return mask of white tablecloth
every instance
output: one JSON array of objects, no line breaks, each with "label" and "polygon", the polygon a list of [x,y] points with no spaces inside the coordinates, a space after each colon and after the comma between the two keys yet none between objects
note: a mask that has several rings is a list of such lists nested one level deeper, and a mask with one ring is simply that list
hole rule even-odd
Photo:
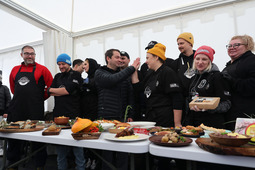
[{"label": "white tablecloth", "polygon": [[153,155],[171,158],[176,158],[195,161],[207,162],[219,164],[223,164],[236,166],[249,167],[255,168],[255,157],[239,156],[225,155],[221,155],[208,152],[203,150],[204,149],[199,148],[195,142],[196,139],[193,139],[193,141],[189,146],[179,147],[171,147],[159,146],[154,144],[150,144],[149,148],[149,152]]},{"label": "white tablecloth", "polygon": [[70,129],[63,129],[60,133],[59,135],[54,135],[42,136],[42,131],[29,132],[21,133],[1,133],[0,131],[0,137],[7,138],[15,139],[19,139],[29,141],[33,141],[45,143],[64,145],[73,146],[83,147],[87,148],[98,149],[116,151],[132,153],[147,153],[149,150],[149,145],[150,141],[147,139],[142,141],[132,142],[121,142],[109,141],[104,139],[104,135],[108,134],[108,132],[103,132],[100,137],[99,139],[91,140],[74,140],[71,134],[72,133]]}]

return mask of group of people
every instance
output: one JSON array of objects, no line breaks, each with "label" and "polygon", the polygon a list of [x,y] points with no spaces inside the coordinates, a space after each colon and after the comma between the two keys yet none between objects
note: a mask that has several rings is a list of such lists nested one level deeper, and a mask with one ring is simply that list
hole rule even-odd
[{"label": "group of people", "polygon": [[[79,59],[74,60],[72,68],[71,56],[64,53],[57,56],[57,62],[60,72],[53,77],[47,68],[35,62],[36,53],[32,46],[24,46],[21,51],[22,64],[13,68],[10,75],[10,86],[13,97],[6,112],[8,121],[17,121],[30,119],[35,120],[44,120],[44,102],[49,96],[54,96],[55,102],[53,113],[54,117],[65,116],[72,118],[81,117],[92,119],[114,119],[122,121],[129,121],[140,120],[155,121],[157,126],[170,127],[181,127],[187,125],[198,126],[202,123],[209,126],[234,130],[234,120],[238,117],[252,117],[255,112],[253,105],[255,101],[255,57],[253,53],[254,45],[252,37],[245,35],[232,37],[229,43],[226,47],[230,60],[221,73],[213,61],[215,52],[212,47],[204,45],[195,50],[193,49],[194,41],[193,35],[187,31],[177,36],[177,43],[180,54],[178,58],[174,60],[165,56],[166,46],[155,41],[151,41],[146,48],[146,62],[140,67],[140,57],[136,58],[129,67],[130,58],[127,52],[116,49],[110,49],[105,52],[105,59],[106,65],[100,66],[93,58],[88,58],[84,61]],[[57,156],[58,169],[67,169],[67,157],[69,150],[74,150],[76,169],[85,169],[84,149],[77,147],[59,146],[57,148],[58,158]],[[213,97],[220,97],[220,102],[217,108],[213,110],[200,109],[195,106],[189,109],[188,105],[196,96]],[[102,151],[101,155],[121,170],[128,169],[128,154],[118,152]],[[21,155],[21,147],[24,142],[19,140],[9,139],[8,143],[7,158],[11,164],[19,160]],[[44,149],[35,155],[36,167],[40,168],[44,166],[47,156],[46,150]],[[43,144],[34,142],[31,149],[35,150],[43,146]],[[85,69],[88,78],[83,79],[81,75]],[[127,119],[125,119],[127,107],[132,108],[128,112]],[[107,165],[103,163],[102,169],[108,169]],[[165,160],[158,159],[164,163]]]}]

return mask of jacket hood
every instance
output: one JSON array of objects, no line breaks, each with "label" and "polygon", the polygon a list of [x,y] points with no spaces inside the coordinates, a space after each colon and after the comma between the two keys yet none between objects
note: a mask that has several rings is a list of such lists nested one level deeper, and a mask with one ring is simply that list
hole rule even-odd
[{"label": "jacket hood", "polygon": [[88,59],[89,64],[89,68],[88,73],[87,73],[89,78],[94,76],[95,72],[100,66],[97,62],[97,61],[91,58],[86,58],[87,61]]},{"label": "jacket hood", "polygon": [[[217,65],[213,63],[212,62],[212,66],[211,70],[207,71],[205,71],[201,74],[208,73],[215,72],[219,72],[219,69]],[[198,71],[199,70],[196,70],[196,74],[200,74]]]}]

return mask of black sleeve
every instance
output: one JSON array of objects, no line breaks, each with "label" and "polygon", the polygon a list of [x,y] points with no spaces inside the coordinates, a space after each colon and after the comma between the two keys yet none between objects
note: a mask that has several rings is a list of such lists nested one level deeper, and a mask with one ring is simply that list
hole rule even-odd
[{"label": "black sleeve", "polygon": [[250,97],[255,95],[255,59],[254,57],[250,57],[249,60],[245,61],[245,69],[244,67],[242,74],[241,72],[243,78],[241,78],[235,79],[233,87],[235,91],[241,95],[241,96],[245,96]]},{"label": "black sleeve", "polygon": [[9,106],[11,99],[11,97],[9,89],[7,86],[2,86],[4,87],[5,101],[5,105],[6,103],[5,108],[5,110],[7,110]]},{"label": "black sleeve", "polygon": [[58,73],[54,76],[54,78],[50,87],[53,88],[58,88],[57,85],[57,81],[59,77],[59,76],[62,74]]},{"label": "black sleeve", "polygon": [[131,83],[131,79],[129,82],[128,91],[128,95],[127,93],[128,97],[128,105],[130,105],[132,107],[129,112],[128,117],[134,119],[134,113],[135,115],[134,108],[134,91]]},{"label": "black sleeve", "polygon": [[182,93],[176,92],[174,93],[171,94],[171,95],[173,103],[173,109],[178,110],[182,110],[183,108],[184,99]]},{"label": "black sleeve", "polygon": [[83,81],[80,73],[75,71],[74,71],[70,73],[70,77],[68,78],[68,82],[65,82],[66,86],[65,84],[65,87],[69,94],[73,94],[81,91]]},{"label": "black sleeve", "polygon": [[100,68],[95,73],[95,81],[97,85],[98,86],[102,88],[110,88],[116,85],[126,79],[134,73],[135,69],[133,66],[130,66],[126,68],[125,69],[113,74],[107,72]]}]

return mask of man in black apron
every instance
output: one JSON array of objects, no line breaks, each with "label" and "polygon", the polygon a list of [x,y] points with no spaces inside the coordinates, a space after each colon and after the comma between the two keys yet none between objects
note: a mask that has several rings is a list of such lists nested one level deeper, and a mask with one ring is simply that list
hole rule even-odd
[{"label": "man in black apron", "polygon": [[[35,62],[35,51],[33,47],[29,46],[24,46],[21,51],[21,55],[24,60],[21,65],[14,67],[10,75],[10,84],[11,90],[14,95],[9,107],[7,121],[10,122],[32,120],[44,120],[44,101],[49,97],[45,92],[52,82],[53,78],[51,74],[47,68]],[[19,160],[20,160],[22,152],[24,141],[8,139],[7,158],[9,162],[9,165],[14,163]],[[35,155],[35,163],[36,167],[43,167],[46,161],[47,157],[46,149],[44,149]],[[40,143],[34,142],[32,145],[32,151],[38,149],[44,145]]]}]

